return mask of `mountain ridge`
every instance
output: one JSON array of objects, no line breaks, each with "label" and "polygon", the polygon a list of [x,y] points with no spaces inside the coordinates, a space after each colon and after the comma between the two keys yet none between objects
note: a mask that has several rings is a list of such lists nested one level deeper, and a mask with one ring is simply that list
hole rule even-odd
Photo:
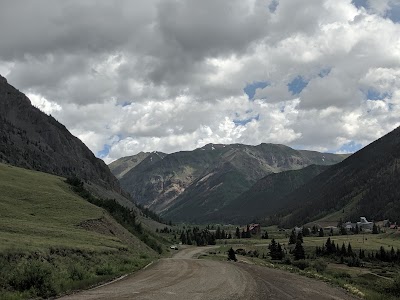
[{"label": "mountain ridge", "polygon": [[0,146],[0,161],[21,167],[66,177],[75,175],[86,181],[90,181],[98,185],[118,193],[122,192],[119,183],[102,160],[96,158],[86,145],[68,131],[66,127],[53,118],[32,105],[28,97],[15,88],[8,84],[6,79],[0,76],[0,134],[2,142]]},{"label": "mountain ridge", "polygon": [[[400,126],[386,135],[371,143],[342,162],[335,165],[317,176],[300,188],[289,195],[285,201],[293,204],[281,214],[281,226],[292,226],[311,222],[336,211],[343,210],[342,219],[357,219],[361,216],[365,216],[370,219],[388,219],[400,220],[400,171]],[[353,202],[354,206],[351,210],[346,211],[345,206]]]},{"label": "mountain ridge", "polygon": [[[199,214],[204,215],[212,214],[212,210],[220,210],[230,201],[235,198],[259,179],[269,174],[294,169],[300,169],[311,164],[317,163],[327,165],[333,164],[342,160],[344,156],[335,154],[304,150],[296,150],[284,145],[262,143],[256,146],[237,144],[226,145],[222,144],[209,144],[191,151],[183,151],[167,154],[161,158],[153,154],[151,162],[150,155],[128,171],[120,178],[121,186],[125,189],[140,203],[160,213],[165,217],[177,221],[188,220],[193,213],[192,222],[200,221]],[[180,213],[179,204],[184,206],[197,201],[197,204],[184,213]],[[129,159],[136,160],[135,156],[118,159],[116,165]],[[182,214],[188,214],[187,218],[181,218]],[[173,212],[175,209],[178,213]]]}]

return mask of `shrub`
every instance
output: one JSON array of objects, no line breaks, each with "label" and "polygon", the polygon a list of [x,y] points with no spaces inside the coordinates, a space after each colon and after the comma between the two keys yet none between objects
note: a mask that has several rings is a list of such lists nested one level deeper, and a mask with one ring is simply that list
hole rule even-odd
[{"label": "shrub", "polygon": [[56,295],[56,290],[52,280],[52,274],[50,266],[45,262],[40,262],[35,260],[30,262],[26,264],[15,272],[10,278],[9,285],[19,291],[23,291],[30,290],[37,296],[47,298]]},{"label": "shrub", "polygon": [[114,274],[114,269],[111,265],[107,264],[102,266],[101,266],[97,268],[96,269],[96,275],[110,275]]},{"label": "shrub", "polygon": [[295,261],[292,263],[293,265],[301,270],[303,270],[309,267],[310,265],[308,261],[304,260],[297,260],[299,261]]},{"label": "shrub", "polygon": [[72,265],[69,269],[69,276],[73,281],[77,281],[85,279],[87,276],[86,272],[85,271],[81,266],[77,265]]},{"label": "shrub", "polygon": [[323,259],[319,259],[315,261],[314,261],[312,265],[312,266],[317,272],[322,273],[327,268],[327,264]]},{"label": "shrub", "polygon": [[380,281],[380,285],[384,291],[385,292],[391,295],[398,297],[400,297],[400,275],[397,275],[394,279],[393,281],[385,280]]}]

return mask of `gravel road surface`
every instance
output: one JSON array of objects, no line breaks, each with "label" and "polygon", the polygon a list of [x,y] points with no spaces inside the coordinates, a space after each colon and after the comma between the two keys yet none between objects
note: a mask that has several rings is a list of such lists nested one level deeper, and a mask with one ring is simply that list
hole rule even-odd
[{"label": "gravel road surface", "polygon": [[212,261],[192,258],[211,248],[188,248],[176,253],[173,258],[161,259],[144,270],[138,272],[119,281],[103,286],[61,298],[63,300],[106,299],[138,299],[183,300],[242,299],[246,300],[261,299],[277,299],[282,300],[301,299],[316,300],[335,299],[352,300],[356,299],[340,289],[332,287],[322,282],[286,272],[268,268],[241,263]]}]

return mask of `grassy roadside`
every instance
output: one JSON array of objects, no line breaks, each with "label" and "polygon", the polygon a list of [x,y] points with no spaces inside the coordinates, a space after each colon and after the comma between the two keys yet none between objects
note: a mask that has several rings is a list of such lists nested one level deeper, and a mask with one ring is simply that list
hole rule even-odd
[{"label": "grassy roadside", "polygon": [[[293,255],[289,253],[291,246],[287,245],[288,240],[283,233],[274,228],[270,227],[268,231],[270,238],[274,237],[278,241],[285,246],[288,251],[283,260],[272,260],[269,255],[269,251],[268,246],[272,239],[263,240],[258,238],[246,239],[234,239],[218,241],[219,248],[204,254],[199,258],[206,259],[225,261],[227,260],[227,252],[231,247],[244,255],[237,255],[239,262],[249,263],[266,267],[279,269],[326,282],[334,286],[340,287],[360,298],[370,300],[392,300],[400,298],[400,266],[396,263],[372,261],[364,261],[360,267],[350,267],[345,263],[341,263],[339,257],[315,257],[315,247],[320,246],[326,242],[327,237],[305,237],[303,245],[306,253],[306,259],[297,261],[294,259]],[[354,252],[358,252],[360,248],[367,249],[367,252],[377,251],[382,244],[388,251],[393,245],[395,250],[400,243],[400,239],[396,232],[388,232],[376,235],[369,234],[364,236],[364,242],[361,235],[334,236],[330,237],[339,245],[350,242],[353,247]]]},{"label": "grassy roadside", "polygon": [[105,210],[94,205],[76,195],[66,183],[64,178],[0,164],[0,235],[0,299],[9,299],[45,298],[90,286],[139,269],[158,257],[158,253],[148,247],[114,220]]}]

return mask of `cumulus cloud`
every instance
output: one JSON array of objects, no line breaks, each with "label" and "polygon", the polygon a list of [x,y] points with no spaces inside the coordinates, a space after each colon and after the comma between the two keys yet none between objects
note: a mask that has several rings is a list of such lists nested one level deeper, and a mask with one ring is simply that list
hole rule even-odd
[{"label": "cumulus cloud", "polygon": [[109,162],[122,156],[153,150],[169,152],[192,149],[208,143],[254,143],[269,142],[286,144],[297,148],[344,152],[357,149],[400,125],[400,40],[400,8],[399,0],[296,0],[204,0],[177,0],[117,1],[65,1],[60,3],[48,0],[31,2],[4,0],[0,5],[0,72],[16,87],[28,94],[34,104],[47,113],[52,114],[87,144],[92,151]]}]

